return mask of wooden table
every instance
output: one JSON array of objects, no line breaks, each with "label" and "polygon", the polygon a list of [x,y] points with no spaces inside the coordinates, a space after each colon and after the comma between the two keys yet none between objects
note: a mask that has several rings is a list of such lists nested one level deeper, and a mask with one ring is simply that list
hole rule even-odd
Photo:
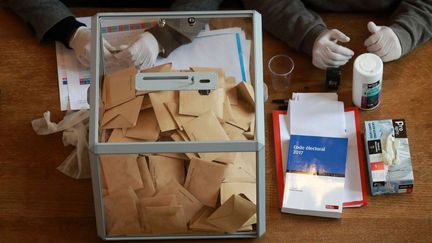
[{"label": "wooden table", "polygon": [[[30,120],[41,117],[43,112],[50,110],[54,121],[60,120],[65,114],[59,111],[59,101],[54,43],[38,43],[28,28],[9,9],[1,8],[0,13],[0,181],[0,242],[21,241],[55,242],[66,241],[93,242],[100,241],[96,233],[92,192],[90,180],[76,180],[68,178],[55,169],[71,151],[72,147],[63,147],[60,134],[39,137],[32,131]],[[431,96],[432,76],[432,43],[428,42],[397,62],[385,63],[382,104],[374,111],[361,111],[361,120],[405,118],[407,127],[414,169],[415,183],[414,192],[410,194],[372,197],[368,196],[368,207],[344,210],[343,218],[339,220],[282,214],[277,206],[277,201],[271,114],[277,106],[270,103],[265,104],[266,140],[266,234],[258,240],[273,242],[305,241],[431,241],[432,217],[431,169],[432,157],[431,145],[432,137],[432,100]],[[287,54],[293,57],[296,66],[289,92],[274,92],[269,82],[269,99],[290,97],[292,91],[302,92],[325,91],[324,79],[326,74],[312,66],[310,57],[295,52],[268,34],[264,34],[264,46],[265,80],[270,80],[266,64],[272,55]],[[369,20],[375,20],[380,24],[385,23],[385,17],[348,14],[323,14],[324,19],[330,28],[337,28],[345,32],[353,40],[347,44],[357,55],[366,51],[362,43],[368,36],[366,25]],[[339,90],[339,97],[347,106],[351,106],[352,59],[343,69],[342,83]],[[82,16],[95,14],[96,9],[76,9],[76,13]]]}]

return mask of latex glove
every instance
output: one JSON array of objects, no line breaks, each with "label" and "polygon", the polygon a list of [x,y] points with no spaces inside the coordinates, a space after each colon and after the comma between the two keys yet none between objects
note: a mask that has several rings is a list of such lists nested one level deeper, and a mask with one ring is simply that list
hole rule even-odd
[{"label": "latex glove", "polygon": [[[80,63],[86,67],[90,67],[90,57],[91,51],[90,53],[91,41],[91,32],[89,28],[82,26],[75,31],[69,42],[69,46],[74,50],[76,56]],[[115,48],[110,45],[104,38],[103,40],[103,47],[104,57],[106,62],[110,62],[114,61],[115,57],[111,52],[115,52]]]},{"label": "latex glove", "polygon": [[155,37],[149,32],[144,32],[136,37],[136,38],[132,43],[124,47],[120,47],[124,50],[114,55],[119,59],[128,61],[131,64],[135,64],[136,68],[140,70],[148,68],[154,66],[156,60],[159,53],[159,46],[157,41]]},{"label": "latex glove", "polygon": [[316,39],[313,46],[312,55],[312,61],[313,65],[319,68],[324,70],[330,67],[338,67],[343,65],[347,63],[354,54],[355,53],[351,50],[336,43],[339,41],[345,43],[350,41],[350,38],[340,31],[336,29],[323,31]]},{"label": "latex glove", "polygon": [[400,42],[397,36],[391,28],[386,26],[378,26],[372,21],[367,24],[368,29],[372,35],[365,40],[364,44],[367,48],[368,52],[373,53],[377,55],[381,58],[383,62],[387,62],[395,60],[401,58],[402,50]]}]

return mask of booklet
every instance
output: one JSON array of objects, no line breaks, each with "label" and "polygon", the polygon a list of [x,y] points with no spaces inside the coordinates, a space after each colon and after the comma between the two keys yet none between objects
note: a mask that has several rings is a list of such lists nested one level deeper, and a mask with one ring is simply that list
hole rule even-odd
[{"label": "booklet", "polygon": [[[360,120],[357,108],[345,108],[346,121],[346,125],[348,140],[348,148],[345,175],[345,181],[343,207],[359,207],[367,205],[366,190],[365,171],[363,153],[363,144],[361,140]],[[278,201],[279,208],[282,208],[282,203],[285,179],[287,155],[288,155],[289,135],[288,124],[289,119],[285,110],[275,110],[273,113],[273,124],[275,151],[275,163],[277,183]]]}]

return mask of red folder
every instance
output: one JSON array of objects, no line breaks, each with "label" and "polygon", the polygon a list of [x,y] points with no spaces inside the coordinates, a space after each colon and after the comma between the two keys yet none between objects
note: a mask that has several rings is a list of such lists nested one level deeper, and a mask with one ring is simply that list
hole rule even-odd
[{"label": "red folder", "polygon": [[[286,110],[276,110],[272,112],[273,118],[274,146],[275,144],[275,155],[276,175],[277,181],[278,201],[278,205],[280,209],[282,207],[284,188],[284,174],[286,173],[283,169],[283,163],[286,163],[286,161],[282,161],[282,150],[280,132],[279,116],[288,114]],[[355,106],[352,108],[346,108],[344,112],[354,112],[356,133],[358,152],[360,175],[361,180],[362,196],[362,200],[345,202],[343,203],[344,207],[358,207],[362,206],[367,205],[366,194],[365,173],[363,153],[363,145],[361,135],[360,124],[360,120],[358,110]]]}]

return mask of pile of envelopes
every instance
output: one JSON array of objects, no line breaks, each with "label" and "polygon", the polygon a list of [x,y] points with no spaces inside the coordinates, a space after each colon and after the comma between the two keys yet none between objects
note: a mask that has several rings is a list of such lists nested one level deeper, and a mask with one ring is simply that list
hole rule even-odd
[{"label": "pile of envelopes", "polygon": [[[252,152],[232,152],[230,153],[177,153],[121,154],[99,155],[101,164],[106,228],[109,235],[174,234],[179,233],[252,231],[256,220],[256,154]],[[137,72],[134,66],[103,77],[100,117],[100,142],[116,143],[123,142],[162,141],[221,141],[254,139],[255,131],[255,117],[254,90],[250,84],[243,82],[236,83],[235,77],[225,77],[222,69],[194,67],[186,71],[201,72],[216,72],[218,76],[218,88],[205,95],[193,90],[146,92],[135,90],[135,76]],[[170,63],[143,71],[146,72],[172,72]]]}]

